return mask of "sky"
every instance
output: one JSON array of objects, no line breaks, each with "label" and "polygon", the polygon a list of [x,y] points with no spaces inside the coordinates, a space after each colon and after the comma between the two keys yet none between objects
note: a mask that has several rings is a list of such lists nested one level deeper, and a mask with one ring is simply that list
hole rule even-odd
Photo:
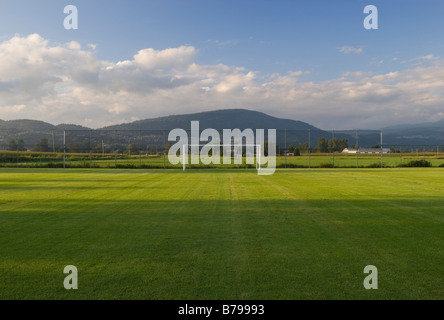
[{"label": "sky", "polygon": [[[304,121],[323,129],[377,129],[396,124],[439,121],[444,118],[444,18],[444,2],[440,0],[272,0],[160,0],[144,1],[130,0],[39,0],[1,0],[0,5],[0,120],[33,119],[54,123],[75,123],[93,128],[161,116],[223,109],[242,108],[264,112],[273,116]],[[64,7],[73,4],[78,8],[78,30],[64,29]],[[378,8],[378,30],[364,29],[364,9],[369,4]]]}]

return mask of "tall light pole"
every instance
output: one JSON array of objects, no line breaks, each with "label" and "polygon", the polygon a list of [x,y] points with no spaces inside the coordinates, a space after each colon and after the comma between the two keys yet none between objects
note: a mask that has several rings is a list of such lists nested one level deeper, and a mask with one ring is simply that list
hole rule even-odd
[{"label": "tall light pole", "polygon": [[358,129],[356,129],[356,167],[359,168],[358,160],[359,148],[359,142]]},{"label": "tall light pole", "polygon": [[309,158],[309,168],[311,168],[311,129],[309,129],[308,134],[308,142]]},{"label": "tall light pole", "polygon": [[332,148],[332,154],[333,164],[333,168],[335,168],[335,163],[334,148],[334,144],[335,132],[333,129],[332,134],[332,144],[331,142]]},{"label": "tall light pole", "polygon": [[52,138],[53,150],[54,155],[55,153],[55,142],[54,129],[52,129]]},{"label": "tall light pole", "polygon": [[382,128],[380,134],[381,140],[381,144],[380,142],[381,148],[381,168],[383,168],[383,133]]},{"label": "tall light pole", "polygon": [[285,154],[285,168],[287,168],[287,140],[286,129],[285,127],[284,136],[284,148],[285,152],[284,150]]},{"label": "tall light pole", "polygon": [[63,167],[65,170],[66,166],[66,130],[64,130],[63,146],[64,153],[63,158]]}]

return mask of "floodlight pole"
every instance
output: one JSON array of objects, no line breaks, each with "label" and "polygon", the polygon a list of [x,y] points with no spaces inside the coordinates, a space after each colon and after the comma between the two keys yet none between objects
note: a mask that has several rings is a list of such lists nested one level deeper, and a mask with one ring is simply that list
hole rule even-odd
[{"label": "floodlight pole", "polygon": [[334,146],[335,130],[332,130],[332,144],[331,142],[332,148],[332,154],[333,164],[333,168],[335,168],[335,161]]},{"label": "floodlight pole", "polygon": [[[116,153],[117,147],[117,142],[116,140],[118,139],[114,139],[115,141],[114,140],[114,145],[116,149],[114,153],[115,155],[115,169],[117,169],[117,151]],[[117,130],[115,130],[115,137],[117,137]]]},{"label": "floodlight pole", "polygon": [[63,167],[65,170],[66,166],[66,130],[64,130],[63,146],[64,151],[63,160]]},{"label": "floodlight pole", "polygon": [[284,135],[285,153],[285,168],[287,168],[287,136],[286,129],[285,127]]},{"label": "floodlight pole", "polygon": [[142,134],[140,129],[139,132],[139,147],[138,145],[139,149],[139,169],[141,169],[141,150],[142,152],[141,148]]},{"label": "floodlight pole", "polygon": [[356,168],[359,168],[358,158],[359,150],[359,142],[358,129],[356,129]]},{"label": "floodlight pole", "polygon": [[311,129],[308,129],[308,144],[309,160],[309,168],[311,168]]},{"label": "floodlight pole", "polygon": [[54,133],[54,129],[52,129],[52,137],[53,151],[54,155],[55,153],[55,140]]},{"label": "floodlight pole", "polygon": [[186,151],[186,146],[184,143],[183,148],[183,171],[186,171],[186,156],[185,149]]},{"label": "floodlight pole", "polygon": [[90,168],[92,168],[92,147],[91,143],[92,137],[92,130],[90,130],[89,141],[89,147],[90,151],[89,149],[90,157]]},{"label": "floodlight pole", "polygon": [[163,135],[164,149],[163,153],[164,163],[164,169],[166,169],[166,136],[165,131],[163,131]]},{"label": "floodlight pole", "polygon": [[383,133],[382,128],[380,133],[381,137],[381,144],[380,142],[381,146],[381,168],[383,168]]}]

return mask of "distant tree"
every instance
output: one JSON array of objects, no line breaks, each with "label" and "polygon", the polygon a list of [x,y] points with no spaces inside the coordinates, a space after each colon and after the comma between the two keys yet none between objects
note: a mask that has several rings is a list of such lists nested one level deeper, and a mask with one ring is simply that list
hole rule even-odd
[{"label": "distant tree", "polygon": [[18,146],[15,140],[14,139],[10,139],[8,149],[10,151],[18,151]]},{"label": "distant tree", "polygon": [[133,143],[129,145],[128,146],[125,152],[125,153],[129,155],[133,154],[137,154],[139,151],[139,147],[135,144]]},{"label": "distant tree", "polygon": [[165,145],[165,149],[164,147],[165,151],[165,153],[168,153],[170,148],[171,148],[172,144],[169,140]]},{"label": "distant tree", "polygon": [[335,138],[335,145],[334,143],[335,149],[334,147],[335,152],[341,152],[346,148],[348,148],[348,140],[345,138],[341,139],[337,138]]},{"label": "distant tree", "polygon": [[264,151],[264,156],[268,156],[268,141],[265,141],[264,144],[264,149],[263,153]]},{"label": "distant tree", "polygon": [[294,151],[295,147],[293,145],[289,145],[288,148],[288,152],[290,153],[294,153]]},{"label": "distant tree", "polygon": [[300,156],[301,154],[300,149],[299,148],[295,148],[294,151],[294,155],[296,156]]},{"label": "distant tree", "polygon": [[371,147],[371,148],[378,149],[381,147],[378,145],[374,145],[372,146]]},{"label": "distant tree", "polygon": [[38,152],[49,152],[50,148],[49,147],[49,143],[48,139],[44,138],[43,138],[34,146],[33,151]]},{"label": "distant tree", "polygon": [[301,153],[308,153],[308,149],[309,149],[308,143],[299,143],[297,147]]},{"label": "distant tree", "polygon": [[91,152],[96,154],[101,153],[102,153],[102,146],[101,144],[99,145],[94,146],[91,150]]},{"label": "distant tree", "polygon": [[[262,151],[264,155],[264,156],[268,156],[269,147],[269,143],[270,142],[266,141],[263,143],[263,147],[261,147],[263,151]],[[276,146],[276,155],[280,154],[281,149],[280,148],[277,144]],[[282,150],[283,152],[283,149]]]},{"label": "distant tree", "polygon": [[79,144],[81,143],[75,142],[74,143],[68,144],[67,147],[67,152],[74,153],[80,153],[82,149],[81,145]]},{"label": "distant tree", "polygon": [[318,140],[317,148],[319,153],[328,153],[329,151],[329,147],[328,140],[322,137]]},{"label": "distant tree", "polygon": [[18,151],[26,151],[25,144],[24,140],[22,139],[20,139],[19,138],[17,147]]},{"label": "distant tree", "polygon": [[348,140],[344,138],[344,139],[335,138],[331,140],[328,140],[328,146],[329,152],[340,152],[344,150],[346,148],[348,148]]}]

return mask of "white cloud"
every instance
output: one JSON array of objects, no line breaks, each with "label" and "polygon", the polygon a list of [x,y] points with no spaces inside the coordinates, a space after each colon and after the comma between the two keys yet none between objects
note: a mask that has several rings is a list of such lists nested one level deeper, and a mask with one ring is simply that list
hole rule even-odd
[{"label": "white cloud", "polygon": [[55,47],[37,34],[26,37],[15,37],[0,44],[0,119],[32,118],[55,123],[69,122],[81,124],[95,128],[110,124],[165,115],[205,111],[226,108],[244,108],[261,111],[277,116],[307,121],[323,128],[379,128],[393,123],[431,121],[443,118],[442,106],[444,102],[444,59],[433,56],[420,58],[425,62],[416,67],[413,60],[411,69],[380,74],[359,71],[344,73],[343,77],[317,82],[304,80],[305,71],[290,71],[285,74],[272,74],[266,75],[239,67],[220,64],[204,65],[196,63],[197,48],[186,46],[162,50],[146,49],[140,50],[131,60],[116,62],[98,60],[94,52],[82,50],[80,44],[71,43]]},{"label": "white cloud", "polygon": [[68,48],[74,50],[79,50],[81,49],[81,45],[78,42],[74,41],[70,41],[72,42],[68,43]]},{"label": "white cloud", "polygon": [[1,107],[2,112],[7,112],[16,115],[20,113],[25,110],[26,106],[24,105],[12,105],[10,106],[6,105]]},{"label": "white cloud", "polygon": [[171,48],[159,51],[150,48],[148,49],[141,50],[134,56],[134,60],[138,65],[142,66],[147,69],[161,68],[168,67],[182,67],[190,63],[193,59],[197,53],[194,47],[188,46],[182,46],[177,48]]},{"label": "white cloud", "polygon": [[336,49],[340,50],[338,51],[344,54],[359,54],[363,53],[363,49],[364,48],[360,47],[343,46]]}]

